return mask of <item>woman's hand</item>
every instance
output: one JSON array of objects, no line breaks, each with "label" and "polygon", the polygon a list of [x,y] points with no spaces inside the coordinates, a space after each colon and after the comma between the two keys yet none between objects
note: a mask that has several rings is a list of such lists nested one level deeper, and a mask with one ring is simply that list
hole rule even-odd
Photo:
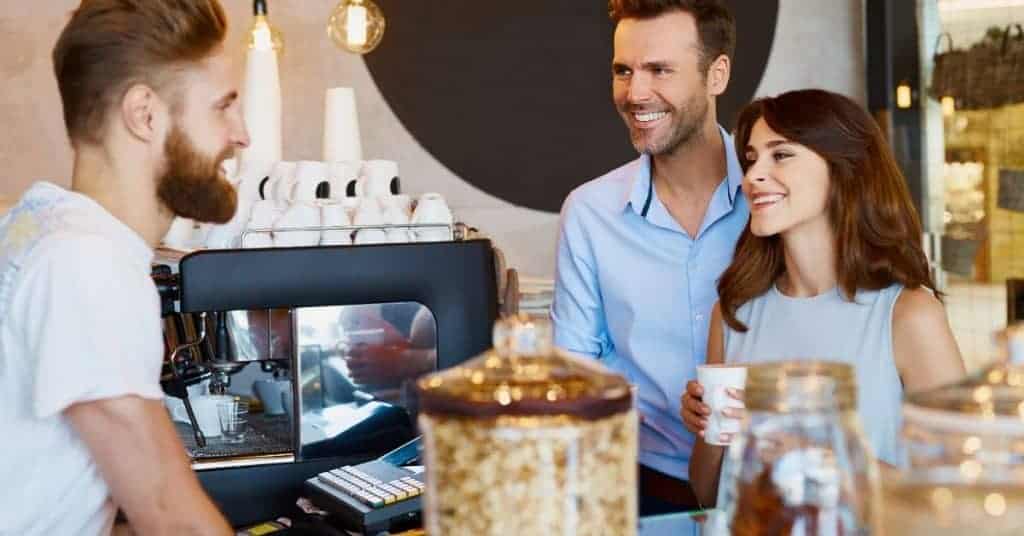
[{"label": "woman's hand", "polygon": [[[745,390],[737,388],[726,388],[724,391],[727,397],[739,402],[739,405],[729,401],[726,406],[720,410],[721,418],[726,418],[740,420],[744,419],[746,415],[746,410],[744,404],[744,398]],[[720,433],[717,441],[728,444],[734,439],[735,434],[731,433]]]},{"label": "woman's hand", "polygon": [[681,406],[680,415],[687,430],[703,438],[704,429],[707,427],[707,419],[711,414],[710,407],[703,403],[703,398],[704,393],[703,388],[700,383],[695,380],[692,380],[686,383],[686,388],[681,399]]}]

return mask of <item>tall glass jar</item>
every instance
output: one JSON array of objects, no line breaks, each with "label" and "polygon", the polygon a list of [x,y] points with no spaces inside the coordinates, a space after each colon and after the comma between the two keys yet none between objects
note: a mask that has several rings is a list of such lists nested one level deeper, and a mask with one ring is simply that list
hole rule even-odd
[{"label": "tall glass jar", "polygon": [[418,383],[420,415],[419,422],[424,438],[427,491],[424,496],[425,526],[429,534],[449,536],[566,535],[634,535],[637,528],[637,421],[631,387],[621,376],[613,374],[593,360],[575,357],[553,349],[548,320],[516,317],[498,321],[494,333],[494,349],[460,366],[422,378]]},{"label": "tall glass jar", "polygon": [[904,406],[904,439],[909,455],[909,467],[903,471],[887,475],[884,484],[885,534],[904,536],[948,536],[968,534],[975,536],[1024,535],[1024,366],[1010,362],[997,364],[960,383],[907,397]]},{"label": "tall glass jar", "polygon": [[745,393],[747,416],[740,434],[729,448],[723,467],[718,505],[722,508],[719,522],[727,525],[725,531],[733,535],[847,535],[874,534],[877,526],[877,466],[864,439],[856,410],[856,390],[854,370],[850,365],[830,362],[793,361],[753,365],[748,369]]}]

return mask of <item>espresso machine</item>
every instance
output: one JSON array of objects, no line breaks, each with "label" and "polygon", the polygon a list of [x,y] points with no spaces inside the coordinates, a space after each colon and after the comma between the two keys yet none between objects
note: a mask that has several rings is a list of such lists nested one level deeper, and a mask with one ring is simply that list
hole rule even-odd
[{"label": "espresso machine", "polygon": [[[234,525],[256,522],[292,507],[305,479],[337,466],[370,460],[416,437],[414,382],[420,375],[457,364],[489,348],[492,325],[499,314],[499,285],[514,288],[489,240],[483,238],[440,242],[285,248],[200,250],[154,267],[153,275],[162,299],[166,354],[162,380],[169,408],[201,483]],[[220,395],[250,401],[244,436],[230,440],[208,427],[209,400]]]}]

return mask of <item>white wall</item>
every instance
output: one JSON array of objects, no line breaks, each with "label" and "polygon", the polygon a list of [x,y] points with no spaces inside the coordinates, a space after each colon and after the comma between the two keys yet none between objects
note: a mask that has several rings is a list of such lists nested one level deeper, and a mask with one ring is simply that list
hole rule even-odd
[{"label": "white wall", "polygon": [[[402,168],[403,186],[410,192],[437,191],[447,195],[459,218],[488,232],[505,252],[510,263],[528,275],[549,276],[553,273],[557,215],[519,208],[491,196],[461,180],[425,151],[401,124],[377,90],[361,58],[335,49],[323,30],[334,0],[273,0],[271,17],[285,34],[286,50],[282,62],[282,81],[285,98],[284,151],[288,160],[317,159],[320,155],[323,92],[326,87],[349,86],[356,88],[365,157],[396,159]],[[71,154],[64,136],[59,99],[52,76],[49,53],[68,12],[77,4],[77,0],[47,0],[43,2],[0,0],[0,75],[6,80],[0,101],[0,161],[5,177],[0,186],[0,197],[16,197],[34,180],[45,179],[67,185],[69,180]],[[863,102],[865,98],[862,0],[781,0],[779,23],[766,74],[757,95],[769,95],[800,87],[819,87],[843,92]],[[246,0],[223,0],[232,23],[229,48],[240,58],[250,2]]]}]

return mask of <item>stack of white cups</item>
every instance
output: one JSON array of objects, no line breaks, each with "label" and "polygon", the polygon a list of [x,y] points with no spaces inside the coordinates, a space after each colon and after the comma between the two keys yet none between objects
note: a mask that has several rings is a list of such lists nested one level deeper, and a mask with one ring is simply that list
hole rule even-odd
[{"label": "stack of white cups", "polygon": [[[258,165],[250,160],[234,173],[234,162],[225,165],[225,171],[232,175],[239,191],[239,210],[230,223],[215,227],[205,245],[216,248],[235,247],[249,248],[392,243],[443,241],[452,240],[453,216],[443,196],[437,193],[422,194],[414,203],[410,196],[399,193],[401,188],[397,163],[388,160],[322,162],[314,161],[263,163]],[[187,222],[175,222],[166,242],[180,245],[195,228]],[[242,241],[240,237],[245,229],[270,229],[274,231],[246,232]],[[410,225],[435,225],[412,230],[400,227]],[[353,233],[337,227],[366,227]],[[298,228],[314,228],[307,230],[290,230]]]}]

